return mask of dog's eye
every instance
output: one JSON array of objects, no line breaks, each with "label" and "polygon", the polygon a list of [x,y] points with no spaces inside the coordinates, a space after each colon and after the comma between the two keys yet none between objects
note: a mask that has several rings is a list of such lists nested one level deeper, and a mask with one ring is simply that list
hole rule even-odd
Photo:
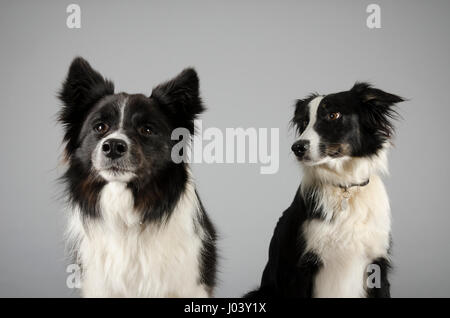
[{"label": "dog's eye", "polygon": [[332,112],[334,113],[330,113],[327,115],[327,119],[331,121],[333,121],[340,118],[341,117],[341,113],[337,112]]},{"label": "dog's eye", "polygon": [[139,133],[144,136],[149,136],[153,134],[153,132],[150,126],[146,125],[147,126],[141,126],[143,127],[139,128]]},{"label": "dog's eye", "polygon": [[109,130],[109,126],[107,124],[103,123],[98,123],[94,125],[94,130],[98,133],[104,134],[105,133]]}]

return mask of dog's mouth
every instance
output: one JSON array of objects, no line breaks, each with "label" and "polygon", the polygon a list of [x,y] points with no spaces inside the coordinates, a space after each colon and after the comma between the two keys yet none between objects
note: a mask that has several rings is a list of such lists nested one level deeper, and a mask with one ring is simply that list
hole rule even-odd
[{"label": "dog's mouth", "polygon": [[106,170],[112,172],[120,173],[123,172],[133,172],[131,171],[133,170],[124,168],[122,167],[112,166],[103,170]]},{"label": "dog's mouth", "polygon": [[102,169],[102,171],[107,172],[113,175],[117,175],[130,173],[134,173],[134,171],[135,170],[122,167],[114,166],[112,166]]},{"label": "dog's mouth", "polygon": [[113,174],[135,173],[135,169],[133,167],[123,163],[119,162],[109,162],[101,166],[99,170]]},{"label": "dog's mouth", "polygon": [[99,173],[105,180],[110,182],[113,181],[129,182],[131,180],[136,177],[135,170],[122,167],[114,166],[109,166],[109,167],[99,170]]},{"label": "dog's mouth", "polygon": [[300,159],[299,158],[299,162],[304,165],[307,166],[316,166],[322,164],[324,162],[324,158],[322,158],[318,160],[314,160],[309,157],[304,157]]},{"label": "dog's mouth", "polygon": [[323,156],[328,156],[332,158],[338,158],[340,157],[349,156],[351,152],[351,148],[349,144],[345,143],[324,143],[320,145],[320,150]]},{"label": "dog's mouth", "polygon": [[296,156],[296,159],[300,162],[304,163],[313,162],[313,161],[309,155],[310,154],[305,154],[301,156]]},{"label": "dog's mouth", "polygon": [[302,165],[312,167],[321,165],[329,161],[331,158],[327,156],[320,156],[320,157],[316,159],[312,158],[310,154],[308,153],[300,157],[297,157],[297,159]]}]

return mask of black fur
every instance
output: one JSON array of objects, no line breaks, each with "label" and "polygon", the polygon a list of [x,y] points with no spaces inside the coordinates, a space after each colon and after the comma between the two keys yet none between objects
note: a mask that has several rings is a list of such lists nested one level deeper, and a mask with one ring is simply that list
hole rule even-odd
[{"label": "black fur", "polygon": [[385,258],[378,258],[370,263],[379,266],[381,279],[379,288],[375,287],[369,288],[367,290],[367,298],[391,298],[390,291],[390,284],[388,278],[388,276],[391,270],[391,265],[389,260]]},{"label": "black fur", "polygon": [[[136,208],[142,212],[144,221],[160,221],[166,219],[184,190],[187,179],[187,172],[185,162],[175,163],[171,160],[170,151],[177,140],[171,140],[171,131],[178,127],[185,127],[193,134],[193,121],[204,109],[199,96],[199,87],[197,73],[192,69],[187,69],[175,78],[154,88],[150,98],[143,95],[114,94],[112,82],[106,80],[83,59],[78,57],[71,64],[68,75],[59,94],[63,107],[58,118],[65,128],[64,140],[67,144],[65,149],[69,167],[63,178],[67,183],[69,197],[73,203],[79,204],[86,215],[93,217],[99,215],[96,210],[98,195],[105,182],[93,169],[91,155],[94,148],[104,135],[97,135],[92,131],[90,123],[94,123],[100,119],[114,129],[118,124],[118,105],[124,98],[128,99],[126,116],[124,120],[126,133],[134,141],[133,160],[142,162],[135,172],[137,176],[127,184],[134,194]],[[142,123],[149,123],[154,133],[149,139],[142,138],[132,129]]]},{"label": "black fur", "polygon": [[293,297],[308,298],[312,297],[313,278],[321,266],[321,260],[313,253],[308,253],[304,254],[305,244],[305,239],[302,233],[301,228],[303,223],[310,218],[307,206],[311,206],[312,202],[306,202],[298,190],[290,207],[284,211],[275,228],[269,249],[269,259],[263,273],[261,283],[258,289],[247,294],[246,297],[253,298]]},{"label": "black fur", "polygon": [[78,138],[81,128],[86,116],[91,108],[104,96],[114,94],[114,83],[105,79],[96,71],[92,69],[88,62],[81,57],[77,57],[73,61],[71,65],[66,79],[59,93],[59,98],[63,103],[63,107],[59,115],[59,121],[65,128],[64,141],[67,142],[66,149],[66,155],[70,157],[78,146],[79,142]]},{"label": "black fur", "polygon": [[[269,258],[264,270],[259,288],[246,294],[244,297],[249,298],[311,298],[313,295],[313,284],[315,276],[318,271],[322,266],[322,262],[319,256],[311,252],[305,252],[305,239],[301,230],[305,221],[316,218],[322,219],[321,215],[317,216],[317,211],[312,212],[311,208],[316,206],[312,196],[305,200],[301,194],[299,188],[291,205],[288,209],[284,211],[276,226],[270,243],[269,252]],[[367,288],[367,298],[390,298],[390,284],[388,278],[391,267],[389,260],[385,258],[379,258],[370,263],[379,266],[381,277],[381,287]]]},{"label": "black fur", "polygon": [[[357,82],[350,90],[327,95],[321,100],[318,111],[318,117],[314,127],[322,139],[321,152],[333,157],[333,150],[336,150],[336,155],[348,155],[354,157],[363,157],[375,154],[380,150],[385,142],[392,137],[394,130],[392,119],[397,119],[395,104],[405,100],[401,97],[373,88],[369,83]],[[297,100],[295,112],[292,122],[299,134],[304,131],[309,121],[308,104],[319,94],[315,93],[304,99]],[[325,117],[332,112],[338,112],[342,114],[341,118],[331,122]],[[337,145],[346,145],[340,149]]]},{"label": "black fur", "polygon": [[[105,79],[82,58],[74,58],[59,94],[63,106],[59,116],[59,121],[64,127],[65,154],[68,168],[62,179],[66,186],[69,203],[80,208],[84,218],[93,219],[101,216],[98,209],[100,193],[106,182],[94,164],[92,156],[100,141],[110,133],[118,130],[120,124],[123,132],[130,141],[128,158],[105,161],[105,169],[117,174],[126,169],[132,169],[135,176],[126,184],[133,194],[135,209],[141,213],[142,223],[158,222],[162,223],[169,219],[178,201],[184,192],[188,179],[187,163],[175,163],[171,157],[171,149],[179,140],[171,140],[171,133],[176,128],[182,127],[188,129],[191,135],[194,133],[194,120],[204,109],[199,93],[199,79],[194,69],[188,68],[173,79],[155,87],[150,97],[140,94],[114,93],[114,86],[112,82]],[[216,269],[215,230],[202,205],[201,207],[199,224],[206,236],[201,253],[201,281],[210,287],[214,286]],[[108,132],[98,132],[94,128],[100,124],[109,128]],[[121,115],[121,105],[125,105],[122,124],[120,123]],[[143,129],[149,131],[148,136],[142,133]]]},{"label": "black fur", "polygon": [[[392,120],[396,118],[397,114],[394,108],[395,104],[404,100],[400,97],[375,88],[367,83],[356,83],[350,90],[324,96],[317,109],[316,119],[313,128],[320,138],[319,145],[320,159],[327,157],[336,158],[341,156],[360,157],[366,157],[376,154],[391,137],[394,131]],[[250,297],[312,297],[314,277],[323,264],[319,256],[309,251],[305,251],[305,240],[302,230],[305,221],[311,219],[326,222],[324,211],[316,204],[313,192],[321,189],[304,189],[304,198],[299,188],[291,205],[283,214],[276,226],[269,248],[269,258],[263,273],[260,287],[245,296]],[[319,94],[315,93],[296,101],[294,117],[291,122],[295,127],[299,135],[303,133],[311,120],[308,106]],[[367,290],[367,297],[390,297],[388,275],[390,267],[389,262],[386,258],[380,258],[371,262],[379,266],[381,273],[381,287]],[[299,161],[312,161],[308,156],[308,147],[297,154]],[[338,114],[335,120],[330,119],[330,114]],[[299,148],[292,147],[294,152]]]},{"label": "black fur", "polygon": [[194,119],[196,119],[198,114],[202,113],[204,109],[199,93],[199,80],[197,74],[194,69],[188,68],[183,71],[174,79],[161,84],[154,88],[150,97],[156,100],[163,105],[162,110],[166,113],[168,118],[172,121],[174,126],[187,128],[193,135],[194,131]]},{"label": "black fur", "polygon": [[200,278],[200,283],[204,284],[207,286],[215,286],[216,282],[217,254],[215,243],[217,239],[217,235],[213,225],[209,218],[208,218],[203,205],[199,199],[200,205],[200,217],[198,226],[204,230],[207,234],[209,238],[203,240],[203,246],[202,246],[200,263],[202,276]]}]

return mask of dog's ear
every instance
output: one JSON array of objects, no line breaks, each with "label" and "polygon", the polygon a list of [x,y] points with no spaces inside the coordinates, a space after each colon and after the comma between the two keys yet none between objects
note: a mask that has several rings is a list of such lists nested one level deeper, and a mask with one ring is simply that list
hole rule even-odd
[{"label": "dog's ear", "polygon": [[295,106],[294,116],[291,121],[290,126],[290,127],[294,127],[298,134],[301,132],[302,127],[298,126],[298,124],[301,118],[304,117],[305,109],[311,101],[315,98],[319,96],[319,94],[317,93],[312,93],[303,99],[297,99],[294,106]]},{"label": "dog's ear", "polygon": [[309,95],[302,99],[297,99],[295,105],[295,112],[296,114],[303,111],[306,106],[315,98],[321,96],[316,92],[312,92],[314,93],[310,93]]},{"label": "dog's ear", "polygon": [[368,83],[362,82],[358,82],[352,87],[351,91],[358,95],[362,102],[373,106],[380,107],[390,107],[397,103],[404,101],[403,98],[396,95],[385,92],[379,89],[374,88]]},{"label": "dog's ear", "polygon": [[295,103],[295,111],[296,113],[300,111],[305,107],[306,107],[307,101],[307,99],[297,99]]},{"label": "dog's ear", "polygon": [[362,104],[362,111],[364,122],[367,128],[371,129],[375,133],[380,134],[384,137],[387,138],[391,137],[394,129],[391,121],[399,116],[394,108],[397,103],[404,101],[402,97],[389,93],[373,87],[369,83],[361,82],[357,82],[350,91],[355,94]]},{"label": "dog's ear", "polygon": [[194,119],[196,119],[198,114],[204,111],[204,107],[199,94],[199,79],[196,71],[192,68],[187,68],[174,78],[157,86],[153,89],[150,97],[156,100],[162,106],[161,108],[174,122],[177,127],[183,127],[188,129],[191,133],[194,133]]},{"label": "dog's ear", "polygon": [[89,110],[104,96],[114,94],[114,86],[112,82],[105,79],[96,71],[90,65],[87,61],[80,57],[76,57],[71,63],[68,74],[63,84],[58,96],[63,103],[62,111],[60,111],[58,120],[64,126],[65,130],[64,141],[67,142],[66,147],[66,154],[69,158],[77,148],[78,140],[78,136],[85,118]]}]

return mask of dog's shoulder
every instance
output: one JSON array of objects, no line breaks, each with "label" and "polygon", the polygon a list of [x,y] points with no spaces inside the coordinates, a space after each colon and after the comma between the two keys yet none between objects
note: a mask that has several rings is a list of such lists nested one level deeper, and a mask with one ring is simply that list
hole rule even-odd
[{"label": "dog's shoulder", "polygon": [[301,230],[303,224],[308,218],[308,208],[299,188],[292,203],[283,213],[279,219],[275,228],[271,241],[269,249],[269,258],[264,270],[260,288],[246,295],[249,297],[303,297],[307,296],[309,288],[308,277],[303,277],[300,268],[302,265],[301,260],[304,250],[304,241]]},{"label": "dog's shoulder", "polygon": [[[295,195],[294,199],[290,206],[283,212],[276,225],[272,239],[273,243],[280,242],[282,246],[280,248],[291,246],[296,241],[300,235],[301,226],[308,217],[309,214],[307,206],[299,188]],[[294,248],[296,246],[292,246]]]}]

